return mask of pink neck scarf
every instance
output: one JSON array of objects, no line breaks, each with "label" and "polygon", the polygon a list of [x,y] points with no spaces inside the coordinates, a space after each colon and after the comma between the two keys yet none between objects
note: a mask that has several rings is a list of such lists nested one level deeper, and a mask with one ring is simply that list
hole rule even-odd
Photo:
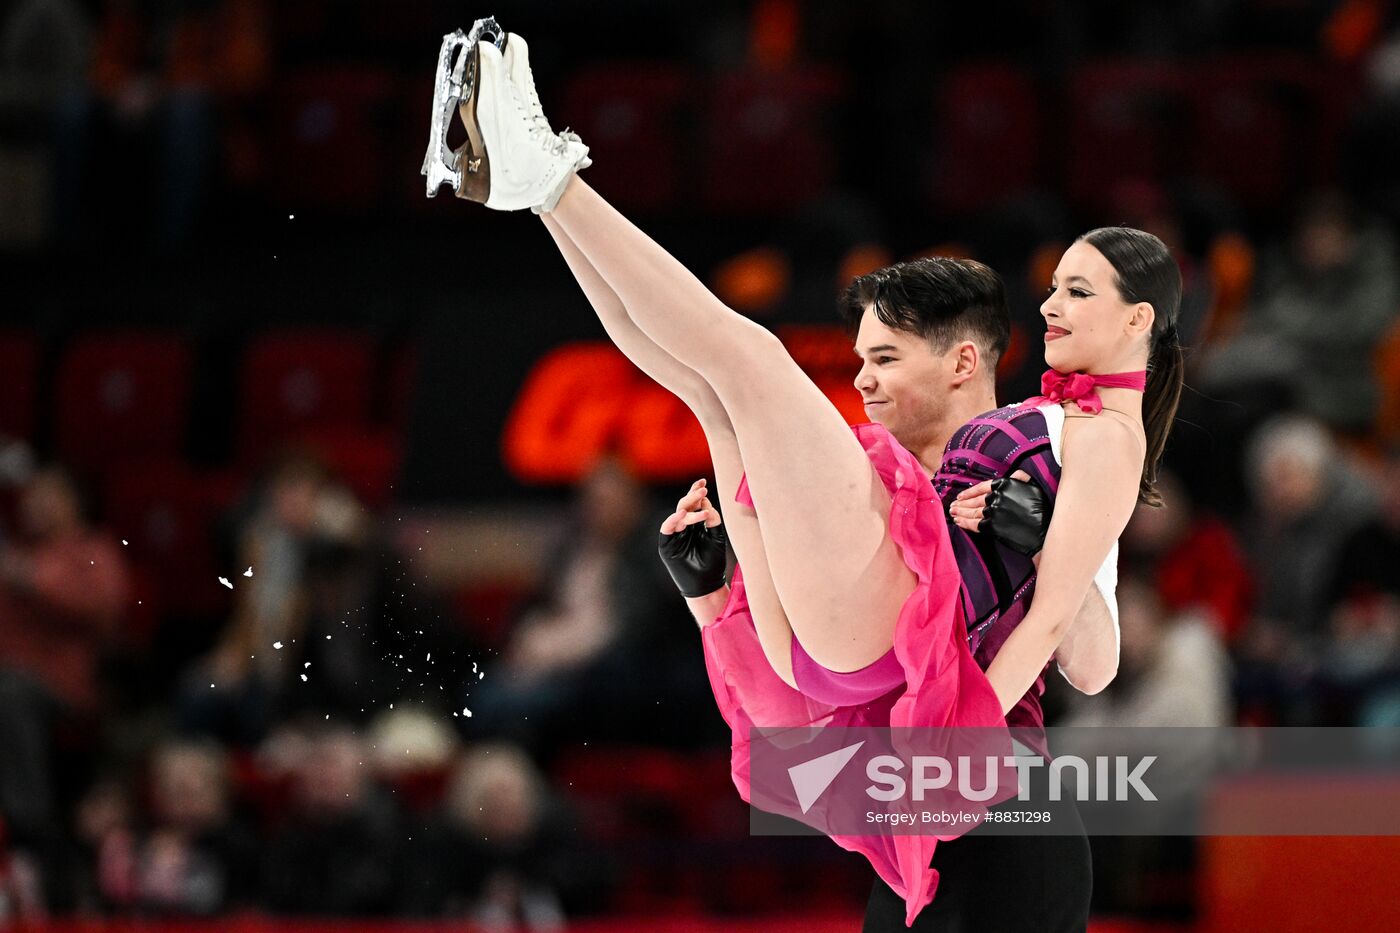
[{"label": "pink neck scarf", "polygon": [[1075,401],[1083,412],[1097,414],[1103,410],[1103,404],[1096,390],[1097,387],[1124,388],[1145,391],[1147,371],[1097,375],[1078,373],[1065,374],[1050,368],[1042,375],[1042,395],[1028,400],[1026,405],[1036,405],[1047,401],[1054,402]]}]

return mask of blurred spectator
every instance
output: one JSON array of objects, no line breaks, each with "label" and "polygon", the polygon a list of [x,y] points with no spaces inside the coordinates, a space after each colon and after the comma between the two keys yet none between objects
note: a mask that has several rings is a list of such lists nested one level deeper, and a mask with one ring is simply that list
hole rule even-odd
[{"label": "blurred spectator", "polygon": [[517,622],[501,660],[484,682],[470,684],[465,701],[472,711],[470,733],[508,737],[538,747],[564,720],[588,723],[592,735],[611,728],[633,738],[646,733],[651,741],[689,740],[701,726],[699,714],[708,688],[694,628],[655,553],[659,520],[639,483],[615,460],[602,460],[580,484],[574,520],[548,564],[550,577],[540,602]]},{"label": "blurred spectator", "polygon": [[0,429],[0,548],[2,550],[7,528],[18,521],[19,503],[25,488],[32,478],[36,467],[34,451],[28,442],[6,434]]},{"label": "blurred spectator", "polygon": [[1364,66],[1368,94],[1354,110],[1347,140],[1346,176],[1349,184],[1364,200],[1393,224],[1400,222],[1400,182],[1389,168],[1400,158],[1400,24],[1396,23],[1392,12],[1390,32],[1370,51]]},{"label": "blurred spectator", "polygon": [[1265,423],[1251,441],[1247,465],[1252,487],[1253,513],[1246,529],[1246,542],[1259,578],[1258,617],[1254,628],[1273,628],[1287,641],[1305,641],[1319,634],[1326,614],[1329,582],[1335,573],[1342,543],[1374,513],[1373,495],[1363,480],[1347,463],[1324,427],[1310,419],[1288,416]]},{"label": "blurred spectator", "polygon": [[135,828],[123,790],[108,783],[99,784],[87,797],[80,811],[80,831],[93,849],[97,890],[105,904],[119,910],[178,917],[212,917],[253,903],[256,841],[231,809],[229,764],[222,749],[210,743],[171,742],[156,750],[150,765],[150,810],[148,827]]},{"label": "blurred spectator", "polygon": [[114,775],[104,775],[95,780],[76,804],[73,828],[82,851],[86,871],[79,902],[82,909],[93,912],[112,910],[135,902],[135,863],[137,823],[133,793],[126,780]]},{"label": "blurred spectator", "polygon": [[62,97],[81,90],[92,56],[93,28],[89,11],[77,0],[22,0],[12,5],[8,17],[0,21],[0,104],[53,107]]},{"label": "blurred spectator", "polygon": [[1101,695],[1075,697],[1075,708],[1057,726],[1116,726],[1151,727],[1184,726],[1225,726],[1234,723],[1229,692],[1230,663],[1219,632],[1211,620],[1196,612],[1170,613],[1148,579],[1129,575],[1120,580],[1118,591],[1121,635],[1119,675]]},{"label": "blurred spectator", "polygon": [[[1223,760],[1226,743],[1216,728],[1234,724],[1230,685],[1230,663],[1218,629],[1212,620],[1193,612],[1170,614],[1147,579],[1130,575],[1121,580],[1118,588],[1121,634],[1119,675],[1099,696],[1072,695],[1072,712],[1055,725],[1066,727],[1096,727],[1057,732],[1052,739],[1055,755],[1157,755],[1152,785],[1158,796],[1156,816],[1162,835],[1153,835],[1153,826],[1139,824],[1136,835],[1096,837],[1091,849],[1094,877],[1093,908],[1096,913],[1149,915],[1180,910],[1180,904],[1163,903],[1162,893],[1153,890],[1154,880],[1172,877],[1191,879],[1196,859],[1195,839],[1180,835],[1181,827],[1192,825],[1199,810],[1200,793]],[[1164,741],[1172,748],[1172,755],[1160,755]],[[1096,804],[1080,802],[1081,811]]]},{"label": "blurred spectator", "polygon": [[1390,456],[1381,469],[1376,488],[1379,495],[1379,509],[1372,519],[1361,526],[1343,541],[1329,590],[1329,602],[1336,603],[1357,599],[1400,598],[1400,450]]},{"label": "blurred spectator", "polygon": [[128,588],[127,569],[116,541],[93,528],[75,477],[60,465],[47,465],[33,475],[20,495],[19,536],[13,540],[0,535],[0,812],[18,845],[42,841],[56,829],[53,794],[55,783],[50,761],[56,725],[86,721],[98,710],[101,692],[97,668],[104,648],[121,620]]},{"label": "blurred spectator", "polygon": [[601,654],[618,637],[618,620],[613,610],[617,597],[613,577],[623,544],[640,523],[646,509],[643,491],[634,478],[616,461],[605,461],[590,471],[579,492],[581,526],[572,530],[565,551],[550,562],[554,574],[547,603],[535,609],[518,623],[505,655],[505,663],[523,680],[535,681],[581,665]]},{"label": "blurred spectator", "polygon": [[1333,720],[1353,721],[1358,725],[1393,725],[1400,721],[1400,494],[1400,455],[1392,455],[1382,470],[1379,483],[1380,507],[1378,514],[1343,540],[1329,590],[1328,640],[1320,658],[1320,686],[1331,693],[1331,699],[1343,705],[1330,711]]},{"label": "blurred spectator", "polygon": [[271,910],[288,914],[332,916],[342,918],[382,915],[390,909],[395,885],[392,871],[402,835],[393,806],[371,780],[367,743],[344,727],[328,726],[310,731],[299,745],[304,751],[295,764],[295,797],[285,821],[264,849],[261,877],[261,904]]},{"label": "blurred spectator", "polygon": [[1250,442],[1248,468],[1253,495],[1253,509],[1245,538],[1259,579],[1257,615],[1236,645],[1240,668],[1239,694],[1242,705],[1260,704],[1292,725],[1306,725],[1317,713],[1312,699],[1303,688],[1315,672],[1326,640],[1329,588],[1343,544],[1375,510],[1370,489],[1346,462],[1323,426],[1309,419],[1289,415],[1264,424]]},{"label": "blurred spectator", "polygon": [[[7,138],[0,145],[0,188],[5,188],[6,208],[0,220],[0,240],[38,242],[52,233],[54,214],[63,233],[74,232],[73,220],[79,212],[74,191],[82,182],[72,174],[82,164],[86,154],[66,146],[88,144],[84,132],[72,128],[85,123],[91,95],[86,84],[94,52],[94,30],[89,5],[75,0],[22,0],[9,5],[8,16],[0,11],[0,108],[6,118]],[[42,153],[41,159],[25,157],[26,148]]]},{"label": "blurred spectator", "polygon": [[0,818],[0,929],[12,924],[43,919],[45,912],[37,868],[30,859],[21,853],[11,851],[4,821]]},{"label": "blurred spectator", "polygon": [[21,439],[0,433],[0,490],[9,493],[11,489],[21,487],[31,479],[34,471],[34,451],[28,443]]},{"label": "blurred spectator", "polygon": [[549,789],[538,770],[519,747],[494,743],[477,746],[460,758],[441,813],[407,851],[403,908],[413,914],[469,918],[484,929],[556,930],[564,927],[566,914],[597,908],[607,870],[604,860],[578,849],[575,816]]},{"label": "blurred spectator", "polygon": [[1159,475],[1158,487],[1164,502],[1163,508],[1138,507],[1123,536],[1123,566],[1133,568],[1155,582],[1157,595],[1166,611],[1173,615],[1191,611],[1212,624],[1223,639],[1231,642],[1245,626],[1252,608],[1253,581],[1240,544],[1233,530],[1223,521],[1197,510],[1175,475],[1165,471]]},{"label": "blurred spectator", "polygon": [[367,722],[384,704],[408,698],[429,703],[444,715],[457,704],[447,685],[467,680],[475,647],[432,589],[407,578],[406,561],[383,544],[374,518],[314,456],[293,451],[275,458],[234,522],[232,565],[252,569],[252,576],[235,576],[235,611],[212,652],[185,672],[176,697],[178,724],[185,733],[214,735],[237,744],[257,744],[272,726],[298,713],[331,713],[340,721]]},{"label": "blurred spectator", "polygon": [[372,767],[375,778],[390,788],[396,795],[401,805],[418,811],[436,804],[441,795],[443,785],[459,751],[458,737],[447,716],[424,707],[394,704],[395,709],[382,711],[373,718],[368,735],[372,750]]},{"label": "blurred spectator", "polygon": [[1316,718],[1322,723],[1367,726],[1400,724],[1400,610],[1400,603],[1392,596],[1376,598],[1353,598],[1335,606],[1330,614],[1326,640],[1319,653],[1316,677],[1312,685],[1314,704],[1320,711]]},{"label": "blurred spectator", "polygon": [[1400,273],[1397,269],[1394,240],[1389,231],[1364,219],[1340,193],[1317,195],[1305,203],[1287,249],[1277,253],[1265,264],[1253,303],[1245,317],[1242,332],[1204,357],[1199,375],[1204,389],[1240,399],[1257,415],[1286,409],[1290,404],[1340,430],[1364,434],[1372,428],[1376,414],[1377,390],[1370,360],[1377,340],[1388,330],[1400,311]]},{"label": "blurred spectator", "polygon": [[[61,234],[72,239],[94,218],[88,216],[95,205],[105,226],[118,216],[129,231],[132,218],[156,220],[155,238],[166,247],[180,246],[191,232],[208,196],[216,154],[218,104],[221,96],[240,97],[265,82],[268,66],[264,19],[259,0],[239,0],[154,3],[114,0],[105,4],[98,24],[90,74],[90,92],[70,95],[58,111],[58,134],[55,140]],[[83,175],[100,163],[102,177],[122,177],[125,184],[80,191]]]},{"label": "blurred spectator", "polygon": [[[186,674],[177,701],[180,725],[188,732],[216,734],[240,742],[257,742],[271,724],[291,710],[331,695],[342,709],[362,706],[353,688],[363,670],[353,657],[345,663],[328,663],[355,648],[355,639],[343,638],[340,645],[321,646],[325,635],[341,631],[346,613],[366,606],[371,575],[363,568],[369,531],[368,516],[345,488],[333,482],[322,463],[308,455],[292,452],[273,460],[238,532],[236,565],[252,569],[252,577],[236,577],[234,615],[211,655]],[[297,678],[307,662],[325,659],[329,662],[317,665],[315,685]]]}]

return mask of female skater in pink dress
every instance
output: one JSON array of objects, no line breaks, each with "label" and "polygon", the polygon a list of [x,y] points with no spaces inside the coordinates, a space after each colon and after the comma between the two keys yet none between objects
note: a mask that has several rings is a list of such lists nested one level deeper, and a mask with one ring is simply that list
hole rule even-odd
[{"label": "female skater in pink dress", "polygon": [[[523,41],[510,35],[504,55],[489,43],[478,43],[473,95],[462,107],[471,143],[465,161],[487,176],[479,187],[487,207],[538,212],[613,340],[639,367],[690,405],[707,433],[722,501],[735,502],[744,476],[749,505],[730,508],[727,529],[740,562],[753,642],[767,666],[723,671],[723,678],[758,678],[740,686],[738,702],[756,724],[795,725],[831,720],[820,702],[804,698],[795,669],[839,675],[896,662],[904,683],[874,726],[998,726],[1042,674],[1141,493],[1148,497],[1180,384],[1172,326],[1176,307],[1158,307],[1122,287],[1122,269],[1088,239],[1065,252],[1045,306],[1047,363],[1064,374],[1140,374],[1154,363],[1146,393],[1122,386],[1097,390],[1100,417],[1069,419],[1063,437],[1057,506],[1042,555],[1035,600],[983,673],[967,645],[961,573],[950,542],[943,504],[918,461],[877,424],[851,429],[770,332],[724,306],[691,273],[575,176],[587,163],[587,148],[572,134],[553,134],[537,103]],[[856,845],[905,904],[907,923],[932,899],[937,878],[930,865],[936,836],[865,837]],[[1157,239],[1129,230],[1124,250],[1155,270],[1175,267]]]}]

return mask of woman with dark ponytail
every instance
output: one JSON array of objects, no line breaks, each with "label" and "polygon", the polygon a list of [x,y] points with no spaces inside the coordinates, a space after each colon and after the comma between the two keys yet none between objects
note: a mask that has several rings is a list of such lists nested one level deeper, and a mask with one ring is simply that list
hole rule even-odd
[{"label": "woman with dark ponytail", "polygon": [[1146,303],[1154,308],[1154,321],[1151,330],[1142,416],[1147,448],[1139,494],[1140,501],[1157,508],[1162,504],[1155,487],[1156,475],[1175,416],[1183,387],[1184,367],[1184,350],[1179,341],[1177,326],[1182,286],[1179,268],[1162,241],[1151,234],[1131,228],[1111,227],[1096,229],[1082,236],[1079,241],[1093,246],[1113,267],[1120,296],[1127,304]]},{"label": "woman with dark ponytail", "polygon": [[[1040,310],[1046,323],[1045,358],[1050,367],[1042,379],[1042,396],[983,416],[952,437],[942,471],[976,474],[975,466],[958,467],[958,448],[972,427],[1026,417],[1030,409],[1044,421],[1033,421],[1049,440],[1053,476],[1038,478],[1053,498],[1055,507],[1040,559],[1033,600],[1012,631],[1004,631],[986,671],[999,696],[1009,697],[1041,684],[1025,672],[1048,647],[1058,656],[1079,650],[1092,657],[1089,693],[1106,685],[1117,672],[1118,644],[1115,612],[1112,644],[1068,625],[1091,579],[1107,594],[1116,578],[1117,539],[1138,502],[1161,506],[1155,484],[1157,471],[1175,415],[1183,386],[1183,351],[1176,332],[1182,286],[1179,268],[1162,241],[1150,233],[1127,227],[1105,227],[1086,232],[1062,255]],[[959,491],[949,509],[950,521],[967,532],[976,532],[987,508],[995,505],[995,476]],[[1014,435],[1027,435],[1028,426],[1018,423]]]}]

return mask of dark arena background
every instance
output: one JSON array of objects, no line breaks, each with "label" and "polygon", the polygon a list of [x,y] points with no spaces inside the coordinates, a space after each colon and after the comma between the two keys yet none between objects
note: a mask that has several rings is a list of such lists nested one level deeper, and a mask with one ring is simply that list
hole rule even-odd
[{"label": "dark arena background", "polygon": [[[1125,223],[1160,235],[1183,266],[1187,391],[1167,452],[1166,511],[1138,513],[1122,540],[1122,667],[1107,691],[1083,697],[1054,677],[1044,702],[1050,725],[1397,726],[1400,712],[1400,4],[1379,0],[1008,0],[1004,2],[499,2],[481,7],[428,0],[0,0],[0,930],[841,931],[858,929],[873,875],[867,862],[819,837],[750,837],[694,624],[656,556],[656,527],[692,480],[710,471],[703,435],[686,409],[614,351],[536,218],[423,195],[422,163],[440,37],[487,14],[526,37],[545,110],[592,147],[586,179],[698,274],[730,306],[771,328],[845,415],[863,421],[835,296],[853,276],[917,255],[974,256],[1004,274],[1015,331],[999,380],[1003,399],[1034,395],[1041,370],[1039,304],[1060,252],[1083,229]],[[1206,836],[1093,838],[1095,933],[1400,928],[1400,838]],[[1298,808],[1328,793],[1328,784],[1281,776]]]}]

